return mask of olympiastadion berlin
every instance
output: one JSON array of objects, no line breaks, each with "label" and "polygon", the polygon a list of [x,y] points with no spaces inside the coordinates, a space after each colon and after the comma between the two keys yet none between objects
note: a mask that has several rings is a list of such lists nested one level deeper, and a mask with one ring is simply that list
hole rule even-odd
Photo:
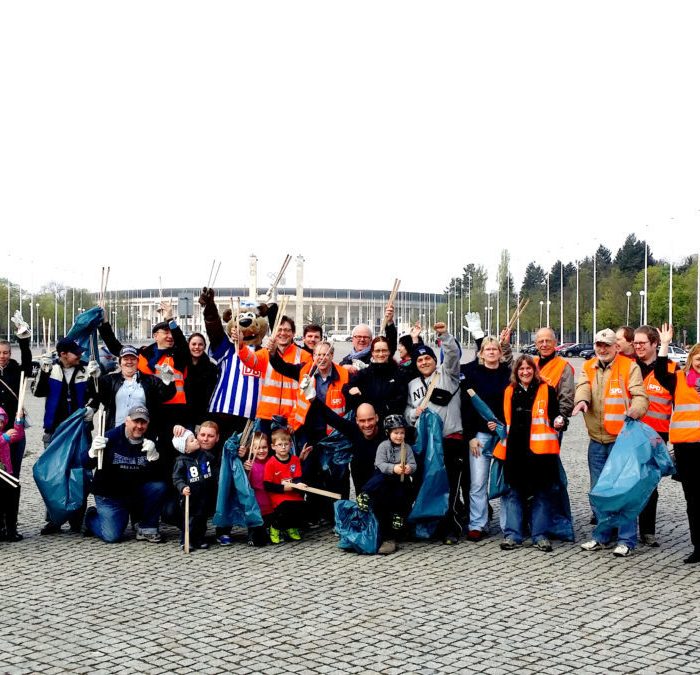
[{"label": "olympiastadion berlin", "polygon": [[[304,259],[300,255],[296,259],[296,287],[277,287],[270,300],[279,304],[286,303],[285,314],[293,318],[299,335],[304,324],[313,323],[321,325],[325,335],[342,337],[350,334],[352,327],[360,323],[368,323],[375,333],[379,330],[391,289],[339,289],[327,288],[313,289],[304,287]],[[201,288],[165,288],[161,289],[139,289],[109,291],[105,311],[121,339],[137,341],[150,339],[151,326],[159,320],[158,310],[161,298],[172,301],[179,322],[185,334],[203,330],[203,319],[198,300]],[[437,306],[446,302],[446,295],[437,293],[407,292],[399,290],[395,303],[395,321],[400,334],[408,331],[412,324],[419,319],[425,326],[434,324]],[[216,301],[220,313],[231,307],[237,307],[239,298],[261,298],[269,289],[258,285],[257,256],[251,255],[249,265],[249,282],[247,287],[215,287]]]}]

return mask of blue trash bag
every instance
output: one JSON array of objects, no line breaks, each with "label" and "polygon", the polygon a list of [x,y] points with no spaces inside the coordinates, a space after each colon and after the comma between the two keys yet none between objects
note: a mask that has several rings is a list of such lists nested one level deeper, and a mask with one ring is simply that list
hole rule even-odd
[{"label": "blue trash bag", "polygon": [[[319,453],[320,463],[322,470],[337,478],[344,476],[351,461],[353,456],[353,446],[346,436],[335,429],[330,435],[315,444],[314,451]],[[351,411],[344,417],[351,421],[354,419],[354,413]]]},{"label": "blue trash bag", "polygon": [[339,536],[338,547],[345,550],[353,550],[362,554],[376,554],[379,547],[379,526],[375,515],[370,511],[362,511],[353,500],[339,500],[334,503],[335,517],[335,531]]},{"label": "blue trash bag", "polygon": [[636,519],[646,504],[661,478],[674,473],[674,466],[663,439],[649,426],[637,420],[626,418],[623,428],[617,438],[596,484],[590,492],[589,499],[599,521],[596,530],[619,526],[624,522]]},{"label": "blue trash bag", "polygon": [[91,437],[84,419],[85,408],[80,408],[60,424],[54,433],[50,443],[33,466],[33,477],[45,503],[51,522],[62,524],[69,518],[70,514],[81,509],[89,486],[89,472],[85,469],[88,459],[88,453],[91,443]]},{"label": "blue trash bag", "polygon": [[473,407],[480,416],[487,422],[492,421],[496,423],[496,429],[495,431],[501,441],[505,440],[507,436],[506,424],[499,420],[487,404],[475,392],[473,395],[469,393],[469,398]]},{"label": "blue trash bag", "polygon": [[238,455],[238,451],[242,434],[238,433],[231,436],[224,444],[220,469],[216,506],[216,511],[212,521],[216,527],[227,527],[236,526],[249,528],[263,526],[263,519],[253,489],[250,484],[242,463]]},{"label": "blue trash bag", "polygon": [[103,321],[104,313],[102,307],[94,307],[77,315],[73,324],[66,336],[66,338],[74,340],[85,350],[81,356],[81,362],[87,363],[93,354],[98,363],[99,359],[97,328]]},{"label": "blue trash bag", "polygon": [[544,496],[547,512],[549,516],[549,521],[547,529],[548,538],[571,542],[575,541],[573,520],[568,492],[568,479],[562,463],[560,457],[557,457],[559,476],[558,481],[553,484]]},{"label": "blue trash bag", "polygon": [[407,520],[413,527],[415,537],[422,539],[431,538],[448,509],[449,497],[449,484],[444,463],[442,438],[443,424],[441,418],[430,409],[425,409],[419,418],[416,430],[417,439],[413,447],[417,465],[416,481],[420,486],[412,509]]},{"label": "blue trash bag", "polygon": [[508,490],[508,486],[505,480],[505,465],[504,461],[494,458],[492,461],[490,469],[488,500],[502,497]]}]

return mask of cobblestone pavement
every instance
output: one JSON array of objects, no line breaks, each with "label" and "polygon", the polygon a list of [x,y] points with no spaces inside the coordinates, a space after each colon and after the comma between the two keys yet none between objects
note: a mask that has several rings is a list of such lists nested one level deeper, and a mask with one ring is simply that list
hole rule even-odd
[{"label": "cobblestone pavement", "polygon": [[[176,530],[164,528],[169,540],[159,546],[132,539],[113,546],[77,535],[39,536],[44,511],[30,472],[40,441],[41,402],[30,400],[30,413],[36,425],[29,432],[29,455],[24,467],[20,528],[26,539],[18,544],[0,543],[2,610],[0,633],[0,672],[15,673],[170,673],[437,673],[644,672],[700,672],[700,567],[681,564],[690,549],[681,485],[667,478],[660,487],[658,534],[660,549],[640,548],[629,559],[615,559],[610,552],[585,553],[576,544],[556,543],[554,553],[546,554],[527,547],[509,553],[499,550],[497,528],[498,504],[491,537],[479,543],[462,542],[452,548],[433,543],[406,543],[394,556],[366,557],[340,551],[330,530],[313,532],[301,542],[253,550],[241,542],[186,556],[178,548]],[[585,430],[577,418],[565,438],[563,453],[579,542],[590,535]]]}]

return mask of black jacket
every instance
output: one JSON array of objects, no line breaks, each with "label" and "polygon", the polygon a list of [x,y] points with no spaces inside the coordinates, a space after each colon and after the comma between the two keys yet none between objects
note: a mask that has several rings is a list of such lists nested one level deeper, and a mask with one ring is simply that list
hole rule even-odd
[{"label": "black jacket", "polygon": [[[102,402],[107,414],[105,424],[107,431],[115,426],[116,398],[117,393],[126,380],[120,372],[114,372],[100,377],[98,381],[98,391],[94,392],[88,405],[96,410]],[[175,383],[165,385],[158,377],[151,375],[146,375],[137,370],[135,377],[144,389],[147,407],[151,416],[150,427],[153,429],[159,416],[159,410],[164,401],[171,399],[175,394]]]},{"label": "black jacket", "polygon": [[[362,403],[371,403],[381,420],[391,414],[403,414],[406,407],[408,388],[406,381],[395,362],[391,360],[385,364],[370,363],[368,367],[358,372],[342,389],[346,399],[346,408],[354,410]],[[350,390],[356,387],[360,390],[360,394],[349,394]]]},{"label": "black jacket", "polygon": [[14,423],[17,411],[17,397],[19,386],[21,373],[24,372],[25,377],[31,377],[32,367],[32,356],[29,344],[29,338],[19,340],[21,356],[21,366],[15,359],[11,359],[5,368],[0,368],[0,405],[6,412],[8,416],[8,428],[11,428]]}]

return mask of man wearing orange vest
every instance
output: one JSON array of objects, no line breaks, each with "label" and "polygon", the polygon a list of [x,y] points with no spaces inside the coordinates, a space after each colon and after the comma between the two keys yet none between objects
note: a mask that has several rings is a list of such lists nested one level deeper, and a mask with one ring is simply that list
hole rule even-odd
[{"label": "man wearing orange vest", "polygon": [[275,336],[271,337],[267,347],[263,347],[254,351],[248,347],[242,347],[239,352],[239,358],[246,367],[264,373],[256,417],[263,422],[262,430],[269,433],[273,416],[281,416],[290,421],[297,400],[298,380],[281,374],[274,369],[270,362],[271,355],[276,354],[284,361],[290,364],[305,364],[311,361],[311,356],[294,343],[295,323],[290,317],[282,316]]},{"label": "man wearing orange vest", "polygon": [[[633,344],[636,354],[636,361],[640,368],[644,380],[644,384],[649,400],[649,408],[642,421],[652,427],[667,443],[669,438],[669,429],[672,410],[673,398],[672,394],[661,382],[655,374],[658,348],[660,341],[659,331],[655,327],[645,325],[636,329],[633,339]],[[641,543],[654,547],[659,546],[655,536],[656,515],[658,498],[658,490],[655,488],[646,505],[639,516],[639,530]],[[676,365],[672,362],[666,362],[666,369],[667,377],[675,378]]]},{"label": "man wearing orange vest", "polygon": [[[615,332],[607,328],[596,333],[594,341],[595,357],[585,362],[576,389],[573,415],[583,412],[590,440],[588,450],[588,455],[591,489],[595,486],[624,422],[625,416],[639,420],[646,414],[649,404],[640,368],[633,360],[618,355]],[[612,553],[618,557],[627,557],[636,544],[637,538],[636,519],[621,524],[618,529],[618,542]],[[594,531],[593,539],[581,545],[582,550],[590,551],[602,550],[609,544],[613,534],[612,529],[598,525]]]},{"label": "man wearing orange vest", "polygon": [[554,331],[548,327],[543,327],[535,334],[535,342],[539,355],[535,360],[539,368],[540,375],[545,382],[556,390],[559,404],[559,414],[567,420],[562,430],[565,429],[574,406],[574,395],[575,389],[574,370],[567,360],[556,353],[557,340]]}]

